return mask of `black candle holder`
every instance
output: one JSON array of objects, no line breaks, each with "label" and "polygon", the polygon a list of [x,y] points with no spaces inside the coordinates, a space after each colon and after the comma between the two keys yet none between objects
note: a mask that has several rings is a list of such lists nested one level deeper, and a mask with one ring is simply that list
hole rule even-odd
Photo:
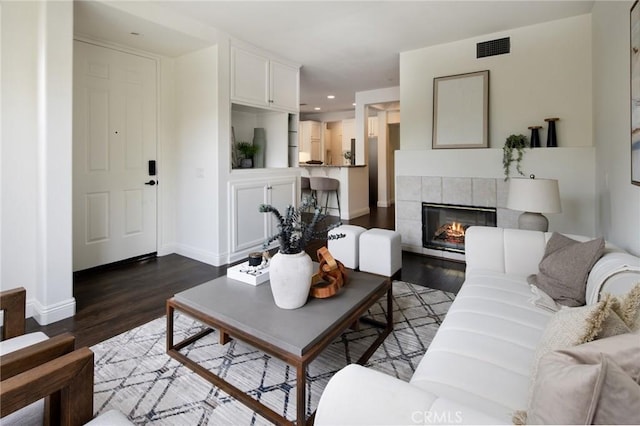
[{"label": "black candle holder", "polygon": [[536,148],[540,147],[539,129],[543,127],[541,126],[531,126],[527,128],[531,130],[530,145],[531,148]]},{"label": "black candle holder", "polygon": [[556,129],[555,122],[559,120],[559,118],[546,118],[545,121],[549,123],[548,128],[547,143],[547,147],[556,147],[559,145],[557,144]]}]

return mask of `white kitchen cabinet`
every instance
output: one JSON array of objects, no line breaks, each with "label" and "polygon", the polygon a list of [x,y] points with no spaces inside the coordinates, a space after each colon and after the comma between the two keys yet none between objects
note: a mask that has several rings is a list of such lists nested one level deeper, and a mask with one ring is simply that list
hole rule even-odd
[{"label": "white kitchen cabinet", "polygon": [[313,121],[300,121],[299,140],[299,147],[301,152],[309,153],[312,160],[322,160],[321,126],[323,125],[319,122]]},{"label": "white kitchen cabinet", "polygon": [[355,119],[348,119],[342,121],[342,147],[343,151],[351,151],[351,139],[355,139],[356,135],[355,126]]},{"label": "white kitchen cabinet", "polygon": [[297,112],[299,109],[299,68],[284,63],[270,58],[257,52],[240,48],[236,46],[231,46],[231,102],[256,106],[264,108]]},{"label": "white kitchen cabinet", "polygon": [[260,251],[265,240],[277,232],[277,222],[273,214],[259,212],[259,205],[264,203],[274,205],[283,215],[288,205],[297,205],[298,195],[298,174],[279,175],[265,175],[251,179],[243,179],[230,182],[231,210],[230,220],[231,240],[231,257],[232,261],[244,258],[251,251]]}]

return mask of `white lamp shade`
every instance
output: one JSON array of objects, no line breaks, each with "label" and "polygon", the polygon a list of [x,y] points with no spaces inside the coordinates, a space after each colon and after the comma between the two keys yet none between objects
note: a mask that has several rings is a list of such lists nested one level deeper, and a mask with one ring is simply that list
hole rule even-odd
[{"label": "white lamp shade", "polygon": [[558,181],[554,179],[522,178],[511,178],[509,188],[507,208],[519,211],[541,213],[561,213],[561,208]]}]

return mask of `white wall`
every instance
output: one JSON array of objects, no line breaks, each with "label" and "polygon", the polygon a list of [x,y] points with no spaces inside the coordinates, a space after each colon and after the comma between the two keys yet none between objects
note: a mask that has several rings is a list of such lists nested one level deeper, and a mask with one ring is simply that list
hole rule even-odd
[{"label": "white wall", "polygon": [[[532,173],[541,178],[555,178],[559,180],[563,209],[561,214],[549,216],[551,230],[596,236],[595,155],[592,134],[591,15],[575,17],[402,53],[400,57],[401,81],[400,94],[402,122],[400,152],[396,154],[396,175],[503,178],[502,147],[507,136],[513,133],[531,134],[527,127],[533,125],[545,125],[541,133],[542,145],[546,143],[546,117],[560,117],[557,127],[559,148],[534,149],[525,153],[523,168],[527,175]],[[490,69],[490,147],[496,149],[465,149],[431,150],[433,77],[476,71]],[[476,43],[506,36],[511,37],[511,54],[475,59]]]},{"label": "white wall", "polygon": [[640,187],[630,184],[630,102],[629,16],[632,1],[621,1],[617,2],[596,2],[592,11],[593,29],[593,55],[594,139],[597,159],[596,174],[599,224],[598,233],[619,246],[635,254],[640,256]]},{"label": "white wall", "polygon": [[218,174],[221,161],[217,154],[218,117],[217,62],[217,45],[176,58],[175,63],[175,118],[176,140],[175,144],[176,166],[176,203],[178,207],[176,217],[177,253],[211,264],[220,264],[216,246],[218,237],[217,218],[219,213]]},{"label": "white wall", "polygon": [[37,29],[38,5],[34,2],[23,3],[7,2],[1,4],[2,12],[1,18],[2,92],[2,202],[2,273],[0,285],[3,290],[23,285],[27,290],[27,298],[33,300],[36,288],[36,277],[37,263],[35,254],[37,242],[36,230],[37,208],[37,127],[32,125],[37,119]]},{"label": "white wall", "polygon": [[2,273],[0,284],[2,289],[24,286],[27,290],[27,316],[33,315],[40,324],[48,324],[75,314],[75,301],[72,295],[71,195],[72,89],[72,41],[73,3],[69,0],[54,2],[3,2],[1,18],[2,92]]},{"label": "white wall", "polygon": [[[592,146],[591,111],[591,15],[582,15],[576,17],[540,24],[401,53],[400,58],[400,90],[402,125],[401,134],[401,149],[431,149],[432,134],[433,96],[433,78],[490,69],[490,147],[501,148],[507,136],[514,133],[529,135],[528,125],[545,125],[540,137],[544,146],[546,139],[546,124],[543,118],[558,117],[557,130],[559,146]],[[476,60],[476,43],[502,37],[511,37],[511,53]]]},{"label": "white wall", "polygon": [[158,180],[162,184],[158,186],[158,219],[157,250],[159,257],[176,252],[176,224],[177,206],[175,201],[177,196],[177,168],[176,159],[177,155],[175,143],[176,139],[175,120],[176,109],[175,104],[175,60],[170,58],[159,58],[160,71],[159,75],[158,104]]},{"label": "white wall", "polygon": [[307,121],[305,120],[324,122],[329,122],[340,121],[349,119],[353,119],[355,116],[355,110],[350,110],[348,111],[344,111],[324,113],[308,113],[300,114],[300,121]]}]

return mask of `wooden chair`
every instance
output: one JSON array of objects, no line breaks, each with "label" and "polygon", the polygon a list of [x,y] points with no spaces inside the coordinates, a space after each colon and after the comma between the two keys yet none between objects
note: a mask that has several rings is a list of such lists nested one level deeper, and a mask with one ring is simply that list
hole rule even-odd
[{"label": "wooden chair", "polygon": [[[75,350],[75,337],[68,333],[51,338],[41,333],[25,334],[25,310],[26,292],[24,288],[18,288],[0,293],[0,309],[4,310],[4,325],[2,331],[3,354],[0,358],[0,416],[2,424],[20,424],[33,423],[41,416],[43,425],[56,424],[71,426],[82,425],[93,419],[94,353],[87,347]],[[44,403],[36,404],[43,399]]]}]

